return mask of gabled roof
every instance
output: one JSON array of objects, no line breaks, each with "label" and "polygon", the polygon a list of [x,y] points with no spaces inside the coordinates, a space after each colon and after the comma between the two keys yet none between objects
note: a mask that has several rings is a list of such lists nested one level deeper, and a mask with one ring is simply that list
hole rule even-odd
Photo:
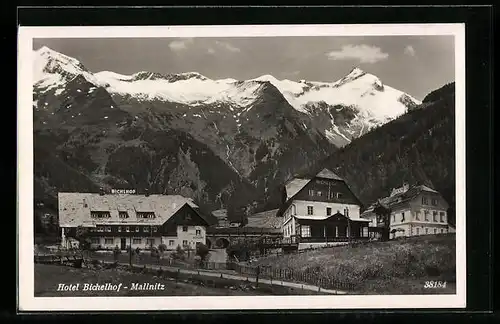
[{"label": "gabled roof", "polygon": [[[181,208],[187,204],[196,212],[198,207],[191,199],[178,195],[160,195],[152,194],[148,196],[132,194],[112,194],[100,195],[97,193],[80,193],[58,192],[59,214],[59,223],[61,227],[94,226],[100,224],[126,224],[133,225],[140,224],[159,225],[163,224]],[[99,219],[91,218],[90,211],[96,211],[109,212],[111,217],[104,219]],[[155,218],[136,218],[136,212],[155,212]],[[119,211],[128,213],[129,218],[119,218]]]},{"label": "gabled roof", "polygon": [[311,179],[307,179],[295,178],[297,179],[293,179],[286,184],[285,186],[287,198],[288,199],[292,197],[296,194],[303,188],[311,181]]},{"label": "gabled roof", "polygon": [[343,178],[340,177],[328,169],[325,168],[310,178],[305,178],[301,177],[290,180],[285,184],[286,200],[284,204],[280,207],[277,213],[277,217],[282,216],[283,213],[288,207],[295,196],[311,181],[315,178],[331,179],[344,182],[348,189],[352,194],[360,206],[364,206],[363,205],[359,198],[352,191]]},{"label": "gabled roof", "polygon": [[379,199],[374,203],[369,206],[362,214],[366,214],[373,212],[374,207],[378,205],[382,206],[385,208],[391,208],[396,206],[410,201],[417,197],[417,196],[423,192],[429,192],[439,194],[436,190],[424,185],[416,185],[411,187],[405,192],[395,194],[392,196],[390,196]]},{"label": "gabled roof", "polygon": [[333,172],[328,169],[325,168],[318,173],[317,172],[316,177],[320,178],[337,180],[344,181],[344,180]]},{"label": "gabled roof", "polygon": [[329,179],[333,180],[344,181],[344,180],[333,172],[326,168],[325,168],[319,172],[312,177],[300,177],[294,178],[285,184],[286,194],[288,199],[292,197],[296,194],[310,182],[314,178],[318,178]]}]

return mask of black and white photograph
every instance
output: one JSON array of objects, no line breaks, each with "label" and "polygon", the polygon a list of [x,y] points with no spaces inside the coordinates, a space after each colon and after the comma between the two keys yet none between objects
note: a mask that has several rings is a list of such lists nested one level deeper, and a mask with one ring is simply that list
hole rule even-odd
[{"label": "black and white photograph", "polygon": [[464,27],[458,24],[420,25],[232,26],[161,27],[145,29],[141,27],[21,27],[19,35],[19,159],[20,163],[19,194],[26,203],[19,206],[19,259],[20,297],[27,310],[161,309],[356,308],[465,307],[465,152]]}]

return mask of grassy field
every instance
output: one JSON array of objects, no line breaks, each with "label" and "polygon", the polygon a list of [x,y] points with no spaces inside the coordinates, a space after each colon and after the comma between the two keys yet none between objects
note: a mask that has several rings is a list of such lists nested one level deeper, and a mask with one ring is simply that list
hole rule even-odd
[{"label": "grassy field", "polygon": [[[443,235],[432,235],[400,239],[387,242],[373,242],[361,244],[354,246],[341,246],[316,250],[298,254],[291,254],[280,256],[271,256],[260,259],[252,264],[268,265],[277,268],[317,272],[322,276],[336,279],[353,285],[355,291],[364,294],[454,294],[456,290],[455,281],[456,269],[455,250],[455,234],[445,234]],[[425,281],[446,281],[446,288],[424,289]]]},{"label": "grassy field", "polygon": [[[162,296],[210,296],[277,295],[318,294],[313,292],[295,290],[290,288],[260,284],[258,287],[242,282],[226,279],[201,277],[195,278],[186,275],[181,277],[177,281],[166,274],[159,276],[146,273],[134,273],[120,268],[95,270],[91,269],[80,269],[57,265],[35,264],[35,297],[69,296]],[[156,291],[140,291],[121,288],[119,292],[113,291],[79,291],[75,292],[57,291],[59,283],[70,284],[80,283],[82,287],[84,283],[99,284],[112,283],[130,287],[134,282],[142,283],[147,282],[152,284],[161,283],[166,287],[162,290]]]}]

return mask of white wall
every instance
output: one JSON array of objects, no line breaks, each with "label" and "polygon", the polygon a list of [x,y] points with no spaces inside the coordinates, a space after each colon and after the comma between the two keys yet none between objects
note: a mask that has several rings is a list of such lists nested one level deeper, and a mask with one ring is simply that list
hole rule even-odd
[{"label": "white wall", "polygon": [[329,206],[332,210],[332,215],[338,211],[343,214],[346,207],[349,209],[349,217],[352,219],[360,219],[360,206],[356,205],[348,204],[341,204],[335,203],[314,201],[294,200],[293,203],[296,207],[297,215],[304,216],[308,216],[307,210],[307,206],[313,206],[313,216],[327,216],[326,210]]},{"label": "white wall", "polygon": [[[91,244],[91,248],[98,248],[100,244],[102,249],[112,249],[117,246],[121,249],[121,239],[124,237],[103,236],[99,237],[95,237],[91,238],[92,243]],[[161,243],[161,239],[157,237],[144,237],[139,236],[135,237],[126,237],[126,246],[131,245],[133,249],[137,248],[144,249],[149,248],[151,244],[148,244],[150,239],[154,241],[152,246],[158,247]],[[113,241],[106,243],[107,239],[111,239]],[[93,243],[95,239],[96,243]],[[140,242],[136,241],[140,239]]]},{"label": "white wall", "polygon": [[[177,226],[177,242],[176,246],[179,245],[184,248],[182,243],[187,240],[187,244],[193,249],[197,248],[196,247],[196,243],[198,242],[206,244],[206,230],[204,226],[187,226],[187,232],[183,232],[183,226]],[[200,230],[200,234],[196,236],[196,230]]]},{"label": "white wall", "polygon": [[[401,229],[405,232],[396,232],[394,237],[408,236],[429,235],[433,234],[437,234],[448,233],[448,225],[432,224],[428,224],[422,223],[424,224],[403,224],[391,226],[391,230],[394,229]],[[391,234],[391,238],[394,236]],[[418,235],[417,233],[418,230]]]},{"label": "white wall", "polygon": [[[192,249],[196,249],[196,243],[199,242],[205,244],[206,242],[206,230],[204,226],[187,226],[188,228],[187,232],[183,232],[183,226],[177,226],[177,237],[152,237],[146,236],[126,237],[126,246],[131,245],[133,249],[138,248],[143,249],[151,247],[150,246],[148,239],[154,239],[153,246],[157,247],[162,243],[166,245],[168,250],[175,250],[179,244],[183,249],[183,241],[186,241]],[[91,243],[91,248],[98,248],[99,244],[104,249],[112,249],[116,246],[121,247],[121,237],[106,236],[104,232],[102,236],[91,238],[99,242]],[[105,238],[112,239],[112,242],[106,243]],[[200,230],[200,234],[196,236],[196,230]],[[171,240],[174,241],[173,245],[169,245]],[[139,240],[140,238],[140,242],[134,242],[134,239]]]}]

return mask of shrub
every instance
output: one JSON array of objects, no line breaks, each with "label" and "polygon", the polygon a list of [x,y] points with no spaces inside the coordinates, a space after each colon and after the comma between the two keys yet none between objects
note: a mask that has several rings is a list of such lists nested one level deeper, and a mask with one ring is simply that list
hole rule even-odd
[{"label": "shrub", "polygon": [[201,261],[207,261],[207,258],[208,260],[210,250],[209,250],[208,246],[202,243],[201,243],[197,245],[196,250],[196,255],[199,256]]},{"label": "shrub", "polygon": [[185,258],[185,252],[180,245],[178,245],[175,252],[172,255],[173,259],[182,260],[186,259]]},{"label": "shrub", "polygon": [[163,253],[167,250],[167,246],[166,245],[162,243],[162,244],[159,245],[158,248],[161,253]]},{"label": "shrub", "polygon": [[117,246],[115,246],[114,250],[113,248],[113,252],[114,260],[117,261],[118,259],[118,257],[121,253],[121,251],[119,247]]}]

